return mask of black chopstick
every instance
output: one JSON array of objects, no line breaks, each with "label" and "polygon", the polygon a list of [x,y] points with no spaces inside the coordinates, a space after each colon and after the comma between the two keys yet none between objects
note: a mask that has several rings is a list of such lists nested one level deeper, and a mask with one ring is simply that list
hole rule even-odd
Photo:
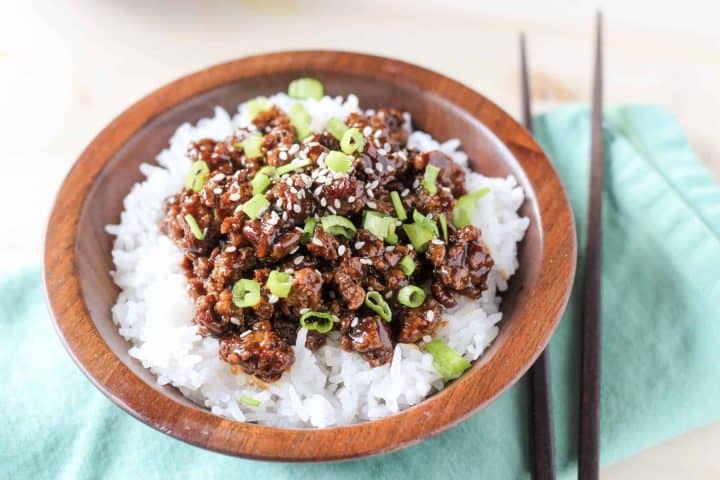
[{"label": "black chopstick", "polygon": [[602,14],[598,12],[596,20],[596,35],[591,122],[591,168],[587,225],[587,239],[584,264],[581,369],[580,413],[578,445],[578,478],[582,480],[597,479],[599,467],[600,396],[601,328],[600,320],[601,304],[602,206],[603,171],[602,88]]},{"label": "black chopstick", "polygon": [[[529,373],[529,392],[530,406],[529,423],[531,443],[531,457],[533,478],[537,480],[555,480],[553,422],[549,384],[549,358],[544,350],[538,358]],[[525,34],[520,34],[521,91],[522,102],[523,124],[532,133],[533,129],[530,88],[527,61]]]}]

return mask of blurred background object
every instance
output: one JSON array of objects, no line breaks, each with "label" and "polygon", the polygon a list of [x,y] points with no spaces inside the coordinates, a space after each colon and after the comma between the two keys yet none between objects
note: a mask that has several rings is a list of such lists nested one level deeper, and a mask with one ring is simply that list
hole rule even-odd
[{"label": "blurred background object", "polygon": [[[57,187],[75,158],[102,126],[143,95],[180,76],[213,64],[254,53],[293,49],[338,49],[372,53],[403,59],[441,72],[473,87],[519,117],[517,48],[516,35],[522,29],[529,36],[532,59],[532,78],[535,110],[539,112],[568,102],[588,101],[591,84],[592,30],[594,9],[603,8],[606,20],[606,105],[633,102],[661,104],[677,115],[697,153],[716,178],[720,180],[720,141],[717,137],[715,112],[720,110],[720,32],[707,2],[603,1],[596,4],[566,0],[489,2],[428,0],[341,2],[304,1],[66,0],[5,1],[0,9],[0,129],[3,133],[4,187],[0,191],[3,221],[0,260],[2,270],[39,261],[44,222]],[[712,478],[720,476],[720,468],[714,456],[720,443],[720,424],[675,439],[603,471],[604,479]],[[26,211],[12,207],[26,202],[29,186],[38,192]]]}]

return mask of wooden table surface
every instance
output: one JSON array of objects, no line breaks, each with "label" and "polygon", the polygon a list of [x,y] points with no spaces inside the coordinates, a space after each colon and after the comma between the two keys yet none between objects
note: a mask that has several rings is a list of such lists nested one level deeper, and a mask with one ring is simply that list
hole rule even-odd
[{"label": "wooden table surface", "polygon": [[[0,11],[0,131],[4,132],[5,180],[0,195],[4,232],[20,233],[0,236],[0,269],[7,270],[22,264],[38,263],[42,235],[49,206],[60,181],[82,149],[99,130],[128,105],[155,88],[190,71],[247,54],[286,49],[325,48],[353,50],[401,58],[452,76],[490,97],[507,110],[519,114],[517,48],[517,32],[524,29],[528,34],[531,70],[536,106],[543,110],[566,102],[587,101],[590,88],[593,10],[598,3],[604,8],[606,23],[606,98],[608,103],[643,102],[664,105],[678,116],[697,152],[716,179],[720,179],[720,144],[714,112],[720,111],[720,37],[715,16],[698,0],[662,5],[657,2],[618,0],[592,3],[552,0],[541,2],[507,0],[491,7],[467,0],[452,3],[446,0],[400,0],[391,4],[377,0],[350,3],[309,1],[133,0],[71,0],[65,2],[40,0],[23,2],[3,2]],[[720,423],[679,437],[603,470],[603,479],[719,478],[720,464],[715,457],[720,440]],[[25,198],[28,185],[39,194],[27,213],[7,207]]]}]

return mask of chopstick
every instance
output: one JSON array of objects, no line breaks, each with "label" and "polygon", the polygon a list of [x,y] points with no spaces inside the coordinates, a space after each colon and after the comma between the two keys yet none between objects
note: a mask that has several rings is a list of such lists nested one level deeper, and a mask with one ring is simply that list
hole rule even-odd
[{"label": "chopstick", "polygon": [[598,479],[599,459],[600,402],[601,334],[601,289],[602,215],[603,161],[602,98],[603,94],[602,31],[602,14],[598,11],[596,19],[595,55],[591,120],[591,169],[589,199],[587,221],[587,239],[584,264],[581,369],[580,413],[578,445],[578,478],[582,480]]},{"label": "chopstick", "polygon": [[[555,480],[553,422],[549,384],[549,359],[546,351],[542,351],[529,373],[530,420],[531,456],[533,478],[537,480]],[[520,34],[520,40],[521,88],[523,123],[532,134],[533,128],[531,101],[531,94],[528,73],[525,34]]]}]

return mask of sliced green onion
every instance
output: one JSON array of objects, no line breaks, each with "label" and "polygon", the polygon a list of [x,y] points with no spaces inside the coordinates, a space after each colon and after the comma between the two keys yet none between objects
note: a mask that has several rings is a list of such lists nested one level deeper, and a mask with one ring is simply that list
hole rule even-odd
[{"label": "sliced green onion", "polygon": [[399,219],[402,220],[407,220],[407,213],[402,203],[401,198],[399,193],[395,191],[390,192],[391,201]]},{"label": "sliced green onion", "polygon": [[393,231],[393,232],[388,234],[385,238],[385,242],[389,244],[394,245],[398,242],[398,238],[397,234]]},{"label": "sliced green onion", "polygon": [[263,157],[262,149],[262,145],[264,140],[262,135],[256,134],[248,137],[241,142],[241,145],[247,158],[251,159]]},{"label": "sliced green onion", "polygon": [[419,287],[412,285],[408,285],[401,288],[398,292],[398,302],[403,305],[411,308],[415,308],[420,306],[425,302],[426,295],[423,289]]},{"label": "sliced green onion", "polygon": [[295,128],[298,138],[302,140],[311,134],[312,130],[311,126],[312,118],[302,104],[296,103],[291,106],[289,112],[289,116],[292,126]]},{"label": "sliced green onion", "polygon": [[341,152],[336,151],[332,151],[327,154],[325,159],[325,163],[328,168],[333,171],[339,173],[348,173],[352,168],[352,164],[353,158]]},{"label": "sliced green onion", "polygon": [[258,304],[261,298],[260,290],[260,286],[257,281],[249,279],[241,279],[235,283],[232,290],[233,302],[238,308],[252,307]]},{"label": "sliced green onion", "polygon": [[421,184],[430,195],[435,195],[437,192],[437,184],[436,186],[437,177],[441,169],[433,165],[428,164],[426,167],[423,180],[422,180]]},{"label": "sliced green onion", "polygon": [[305,220],[304,227],[302,233],[301,240],[301,244],[306,245],[310,241],[314,234],[315,228],[318,222],[314,218],[310,217]]},{"label": "sliced green onion", "polygon": [[253,194],[261,194],[265,192],[272,182],[271,178],[266,175],[262,173],[257,173],[254,177],[251,182],[253,189]]},{"label": "sliced green onion", "polygon": [[457,378],[472,365],[456,351],[440,339],[436,339],[425,345],[426,351],[432,355],[434,360],[433,365],[438,372],[442,375],[445,380],[451,380]]},{"label": "sliced green onion", "polygon": [[266,97],[261,96],[248,101],[248,113],[250,120],[254,119],[260,112],[267,110],[271,107],[271,103],[269,101]]},{"label": "sliced green onion", "polygon": [[270,292],[275,296],[279,298],[286,298],[291,291],[293,279],[290,274],[276,270],[270,272],[267,280],[266,285]]},{"label": "sliced green onion", "polygon": [[333,315],[329,313],[312,311],[310,311],[303,314],[300,318],[300,326],[309,330],[314,330],[320,333],[327,333],[332,330],[334,322]]},{"label": "sliced green onion", "polygon": [[249,200],[239,207],[249,218],[254,219],[261,215],[269,205],[270,203],[263,194],[256,194]]},{"label": "sliced green onion", "polygon": [[379,239],[390,243],[394,243],[393,240],[398,241],[395,232],[396,220],[392,217],[386,215],[375,211],[365,211],[364,215],[363,228],[371,233]]},{"label": "sliced green onion", "polygon": [[415,261],[408,254],[401,259],[399,265],[404,274],[409,277],[414,271],[416,267]]},{"label": "sliced green onion", "polygon": [[343,153],[350,154],[357,152],[361,152],[364,150],[365,142],[365,138],[360,131],[356,128],[350,128],[344,133],[340,142],[341,149]]},{"label": "sliced green onion", "polygon": [[239,399],[240,402],[246,405],[253,407],[258,407],[262,404],[261,403],[260,401],[255,399],[248,396],[242,395]]},{"label": "sliced green onion", "polygon": [[192,233],[197,240],[204,240],[204,233],[193,216],[191,214],[187,214],[184,218],[189,226]]},{"label": "sliced green onion", "polygon": [[411,224],[404,224],[402,227],[416,251],[422,252],[425,251],[428,243],[436,237],[432,232],[422,227],[416,223]]},{"label": "sliced green onion", "polygon": [[342,236],[348,239],[352,239],[356,232],[356,228],[350,220],[344,217],[337,215],[329,215],[327,216],[321,217],[320,221],[324,231],[336,236]]},{"label": "sliced green onion", "polygon": [[439,216],[440,223],[441,229],[443,236],[444,241],[447,242],[448,240],[448,232],[447,221],[445,213],[440,213]]},{"label": "sliced green onion", "polygon": [[427,230],[433,234],[436,239],[439,235],[438,227],[436,223],[429,215],[427,216],[422,215],[417,209],[413,213],[413,218],[414,222],[424,229]]},{"label": "sliced green onion", "polygon": [[312,78],[300,78],[291,82],[288,89],[288,95],[293,98],[300,99],[312,98],[318,100],[322,98],[324,94],[324,88],[322,83],[316,79]]},{"label": "sliced green onion", "polygon": [[471,223],[472,219],[478,200],[490,192],[490,188],[486,187],[474,192],[461,196],[457,201],[453,211],[453,222],[457,228],[461,228]]},{"label": "sliced green onion", "polygon": [[290,172],[298,170],[311,165],[312,163],[310,159],[306,159],[302,160],[300,159],[296,159],[291,162],[287,164],[281,166],[276,169],[277,174],[280,176]]},{"label": "sliced green onion", "polygon": [[277,173],[275,167],[269,166],[264,166],[256,173],[261,174],[263,174],[271,178],[277,177]]},{"label": "sliced green onion", "polygon": [[331,135],[339,141],[342,140],[343,136],[348,129],[347,125],[340,119],[336,117],[331,117],[327,123],[326,128]]},{"label": "sliced green onion", "polygon": [[392,322],[392,313],[389,306],[383,297],[379,292],[375,291],[371,291],[366,294],[365,302],[364,300],[365,305],[380,316],[384,320],[387,322]]},{"label": "sliced green onion", "polygon": [[200,160],[193,163],[185,178],[185,187],[197,193],[201,190],[207,180],[209,173],[208,165],[204,161]]}]

